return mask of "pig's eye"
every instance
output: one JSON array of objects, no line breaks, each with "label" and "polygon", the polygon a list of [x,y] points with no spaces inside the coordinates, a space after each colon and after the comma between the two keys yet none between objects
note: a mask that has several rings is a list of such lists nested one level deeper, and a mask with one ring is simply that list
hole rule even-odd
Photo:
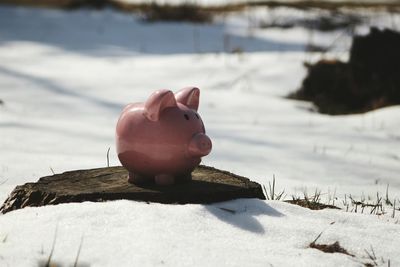
[{"label": "pig's eye", "polygon": [[189,116],[186,114],[184,114],[185,119],[188,120],[189,120]]},{"label": "pig's eye", "polygon": [[197,118],[198,120],[199,118],[199,116],[196,112],[195,115]]}]

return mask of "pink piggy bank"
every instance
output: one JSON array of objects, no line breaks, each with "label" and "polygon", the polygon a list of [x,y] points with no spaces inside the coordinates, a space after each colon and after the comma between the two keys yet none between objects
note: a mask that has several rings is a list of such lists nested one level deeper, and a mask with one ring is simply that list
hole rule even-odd
[{"label": "pink piggy bank", "polygon": [[200,89],[193,87],[187,87],[175,94],[168,90],[160,90],[153,93],[145,103],[136,103],[127,105],[123,110],[116,127],[116,141],[118,157],[123,166],[129,171],[129,183],[140,184],[154,182],[158,185],[169,185],[177,182],[191,179],[191,172],[201,163],[201,157],[208,155],[211,151],[212,145],[210,138],[206,135],[203,123],[197,111],[199,104]]}]

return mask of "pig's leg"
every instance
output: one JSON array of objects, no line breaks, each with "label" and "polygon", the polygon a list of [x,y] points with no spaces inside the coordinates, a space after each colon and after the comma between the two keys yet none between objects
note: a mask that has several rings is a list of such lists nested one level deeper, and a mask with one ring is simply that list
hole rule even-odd
[{"label": "pig's leg", "polygon": [[158,185],[164,186],[167,185],[171,185],[175,183],[175,179],[174,176],[166,174],[160,174],[155,176],[155,183]]},{"label": "pig's leg", "polygon": [[139,184],[144,184],[150,182],[143,176],[139,175],[132,172],[129,172],[129,176],[128,181],[130,183],[137,184],[141,185]]}]

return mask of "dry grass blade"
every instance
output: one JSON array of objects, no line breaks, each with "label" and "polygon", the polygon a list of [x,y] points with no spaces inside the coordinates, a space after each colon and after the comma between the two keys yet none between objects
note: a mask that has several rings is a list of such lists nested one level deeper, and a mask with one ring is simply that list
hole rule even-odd
[{"label": "dry grass blade", "polygon": [[56,227],[53,241],[50,253],[46,262],[44,266],[45,267],[50,267],[54,265],[51,262],[55,247],[58,231],[58,225],[57,223]]},{"label": "dry grass blade", "polygon": [[[55,228],[55,231],[53,240],[51,250],[46,260],[44,261],[39,261],[38,264],[39,267],[59,267],[63,266],[59,263],[53,261],[53,256],[55,248],[57,238],[58,234],[58,222]],[[43,247],[42,245],[42,249],[41,254],[44,254]]]},{"label": "dry grass blade", "polygon": [[311,242],[310,245],[311,247],[311,244],[315,244],[316,242],[321,236],[323,232],[324,231],[320,232],[320,234],[314,239],[315,240]]},{"label": "dry grass blade", "polygon": [[82,235],[79,246],[77,254],[75,259],[74,264],[73,266],[76,267],[78,266],[78,263],[80,254],[82,247],[84,236]]},{"label": "dry grass blade", "polygon": [[373,266],[378,266],[378,264],[376,260],[377,260],[377,258],[374,251],[372,245],[371,248],[371,253],[369,253],[365,248],[365,251],[370,260],[373,262]]},{"label": "dry grass blade", "polygon": [[284,198],[284,193],[285,191],[283,190],[280,192],[276,194],[275,191],[276,180],[275,179],[275,175],[273,175],[273,180],[271,185],[271,182],[268,182],[268,191],[265,186],[266,185],[263,185],[264,193],[267,200],[280,200]]},{"label": "dry grass blade", "polygon": [[390,201],[389,196],[389,184],[387,184],[386,192],[386,196],[385,201],[386,205],[388,205],[392,206],[394,204]]},{"label": "dry grass blade", "polygon": [[109,167],[109,158],[110,146],[107,151],[107,167]]}]

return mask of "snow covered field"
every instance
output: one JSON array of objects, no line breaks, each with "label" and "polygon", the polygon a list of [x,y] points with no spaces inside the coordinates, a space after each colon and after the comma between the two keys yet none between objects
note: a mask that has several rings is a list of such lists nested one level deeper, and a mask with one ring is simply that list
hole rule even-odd
[{"label": "snow covered field", "polygon": [[[340,206],[345,194],[373,202],[377,194],[384,196],[388,184],[390,200],[400,202],[400,106],[389,107],[365,114],[333,117],[310,112],[308,104],[282,98],[299,86],[305,74],[302,62],[320,55],[303,53],[310,34],[300,27],[284,30],[254,28],[247,14],[238,14],[218,19],[215,24],[145,23],[133,16],[108,10],[98,11],[83,10],[71,12],[40,9],[0,7],[0,99],[4,102],[0,107],[0,199],[1,203],[16,185],[35,181],[40,177],[70,170],[106,166],[106,151],[111,146],[111,165],[119,165],[114,146],[114,128],[122,107],[129,102],[143,101],[156,89],[167,88],[175,91],[187,85],[195,85],[201,89],[200,110],[208,134],[213,142],[213,150],[202,163],[246,176],[266,186],[275,174],[278,189],[284,190],[290,200],[292,194],[301,196],[306,189],[311,196],[317,188],[325,199],[337,197],[336,204]],[[375,251],[377,265],[400,266],[400,210],[391,218],[391,210],[385,215],[379,216],[334,210],[313,211],[278,201],[236,200],[212,205],[186,205],[182,206],[140,203],[131,201],[73,204],[23,209],[0,216],[0,266],[33,266],[48,258],[57,227],[54,261],[64,266],[72,266],[82,237],[83,241],[79,262],[94,266],[218,266],[361,266],[366,263],[373,263],[366,252]],[[338,241],[354,257],[338,253],[329,254],[307,247],[323,231],[317,243],[328,244]],[[313,32],[314,44],[330,45],[341,32],[330,34]],[[398,15],[390,18],[381,13],[368,21],[382,26],[400,22]],[[345,57],[351,40],[345,35],[335,49],[335,56]],[[276,12],[300,16],[297,12],[281,9]],[[254,18],[263,17],[263,11],[254,11]],[[234,214],[224,211],[220,207],[236,210]],[[224,53],[232,50],[245,51],[238,54]],[[359,26],[358,32],[366,32],[366,26]]]}]

